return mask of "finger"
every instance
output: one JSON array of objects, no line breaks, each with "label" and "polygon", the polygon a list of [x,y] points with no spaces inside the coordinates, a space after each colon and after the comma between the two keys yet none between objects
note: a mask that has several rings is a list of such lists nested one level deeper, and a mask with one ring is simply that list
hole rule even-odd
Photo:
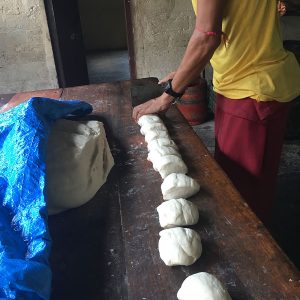
[{"label": "finger", "polygon": [[174,71],[170,73],[166,76],[162,78],[159,82],[159,84],[167,82],[169,79],[173,79],[175,75],[176,71],[175,73]]},{"label": "finger", "polygon": [[146,110],[142,107],[139,107],[136,113],[136,122],[138,122],[139,118],[146,113],[144,111]]},{"label": "finger", "polygon": [[140,110],[138,110],[136,114],[135,122],[136,121],[137,123],[141,115],[140,114]]},{"label": "finger", "polygon": [[132,116],[135,121],[136,123],[137,121],[138,108],[136,106],[133,110],[133,112]]},{"label": "finger", "polygon": [[159,84],[161,84],[167,82],[167,80],[170,78],[167,77],[165,77],[161,79],[158,83]]},{"label": "finger", "polygon": [[137,114],[137,116],[136,123],[139,119],[143,114],[140,110]]},{"label": "finger", "polygon": [[160,78],[159,84],[167,82],[170,78],[170,75],[168,75],[166,76],[161,79]]}]

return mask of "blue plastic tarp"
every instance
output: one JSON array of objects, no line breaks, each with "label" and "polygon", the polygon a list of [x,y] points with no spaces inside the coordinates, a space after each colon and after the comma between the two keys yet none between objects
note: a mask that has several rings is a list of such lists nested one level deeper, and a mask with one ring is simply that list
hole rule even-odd
[{"label": "blue plastic tarp", "polygon": [[44,195],[45,179],[45,166],[47,143],[51,125],[56,120],[71,115],[81,116],[92,112],[92,106],[84,102],[74,100],[66,101],[59,101],[46,98],[35,97],[5,113],[0,114],[0,299],[14,299],[21,300],[50,299],[51,271],[49,264],[49,258],[51,242],[47,222],[46,200]]}]

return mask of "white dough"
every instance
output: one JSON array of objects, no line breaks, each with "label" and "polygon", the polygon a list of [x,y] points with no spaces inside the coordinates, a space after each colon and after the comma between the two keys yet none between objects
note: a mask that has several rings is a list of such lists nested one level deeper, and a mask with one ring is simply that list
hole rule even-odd
[{"label": "white dough", "polygon": [[142,127],[143,126],[146,124],[153,123],[159,123],[163,121],[156,115],[152,114],[147,114],[149,115],[144,115],[140,117],[137,123]]},{"label": "white dough", "polygon": [[164,124],[162,122],[160,123],[147,123],[141,127],[140,131],[142,135],[144,135],[149,131],[151,131],[155,129],[158,130],[162,130],[167,131],[167,130]]},{"label": "white dough", "polygon": [[179,198],[181,199],[172,199],[168,201],[163,202],[162,204],[157,207],[157,209],[159,216],[159,222],[161,227],[166,228],[170,228],[178,226],[186,226],[193,225],[197,223],[199,218],[199,211],[197,206],[192,202],[185,199]]},{"label": "white dough", "polygon": [[105,182],[110,171],[114,163],[107,141],[103,124],[97,121],[91,121],[81,122],[66,120],[60,120],[55,123],[51,129],[48,145],[46,164],[46,193],[48,202],[47,204],[49,214],[55,214],[71,208],[77,207],[82,205],[91,199]]},{"label": "white dough", "polygon": [[170,139],[168,132],[166,130],[162,130],[154,129],[153,130],[146,132],[145,137],[145,141],[148,143],[154,140],[161,138],[165,138]]},{"label": "white dough", "polygon": [[193,264],[200,256],[202,252],[202,247],[201,240],[199,234],[195,231],[191,229],[185,228],[177,227],[163,230],[159,233],[160,237],[159,244],[159,250],[160,256],[166,265],[171,266],[179,265],[183,265],[187,266]]},{"label": "white dough", "polygon": [[169,138],[159,138],[154,140],[153,140],[149,142],[147,147],[149,152],[155,149],[159,148],[163,146],[167,146],[172,147],[177,150],[178,150],[178,148],[174,141]]},{"label": "white dough", "polygon": [[208,273],[204,272],[200,272],[195,274],[188,277],[183,281],[182,285],[177,294],[177,298],[180,300],[231,300],[231,298],[227,291],[219,280],[214,276]]},{"label": "white dough", "polygon": [[175,155],[181,158],[181,156],[180,154],[174,147],[170,146],[163,146],[156,148],[150,151],[148,154],[147,160],[151,161],[152,163],[158,159],[163,156],[170,155]]},{"label": "white dough", "polygon": [[182,198],[188,198],[192,196],[197,193],[200,189],[200,185],[192,178],[184,174],[172,173],[165,178],[161,186],[162,193],[163,195],[163,199],[166,200]]},{"label": "white dough", "polygon": [[167,177],[169,174],[174,173],[180,173],[185,174],[189,171],[186,165],[181,158],[175,155],[167,155],[165,156],[157,157],[153,162],[153,166],[154,170],[158,171],[163,179]]}]

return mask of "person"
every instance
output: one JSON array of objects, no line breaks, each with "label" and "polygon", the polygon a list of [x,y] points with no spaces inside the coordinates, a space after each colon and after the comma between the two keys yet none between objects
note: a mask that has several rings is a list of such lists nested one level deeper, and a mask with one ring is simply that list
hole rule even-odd
[{"label": "person", "polygon": [[169,83],[168,90],[159,97],[151,100],[134,108],[132,117],[137,121],[142,115],[162,112],[168,109],[177,94],[181,95],[192,81],[196,79],[210,59],[214,71],[213,78],[214,90],[216,94],[215,125],[215,158],[219,164],[225,171],[243,197],[261,220],[267,224],[270,220],[272,207],[275,199],[277,174],[290,103],[300,94],[300,69],[295,57],[292,53],[286,51],[283,47],[279,21],[278,4],[276,0],[251,0],[247,1],[233,0],[192,0],[196,15],[195,27],[187,46],[185,53],[177,70],[171,73],[160,81]]}]

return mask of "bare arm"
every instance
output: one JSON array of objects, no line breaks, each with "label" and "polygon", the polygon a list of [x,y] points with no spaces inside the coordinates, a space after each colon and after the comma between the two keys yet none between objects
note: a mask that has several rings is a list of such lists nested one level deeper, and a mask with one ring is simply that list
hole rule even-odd
[{"label": "bare arm", "polygon": [[221,36],[209,36],[204,33],[209,31],[218,32],[222,32],[222,9],[224,0],[212,0],[208,1],[204,0],[197,0],[197,17],[194,31],[189,41],[186,51],[178,69],[173,79],[172,85],[174,90],[180,92],[184,91],[187,86],[199,75],[206,65],[221,42]]},{"label": "bare arm", "polygon": [[[223,5],[226,0],[197,0],[197,13],[195,29],[190,39],[186,50],[182,60],[173,78],[172,85],[174,91],[179,92],[183,92],[190,83],[198,76],[210,59],[221,41],[221,36],[210,36],[204,33],[209,31],[214,32],[221,32],[222,16]],[[137,121],[139,117],[145,114],[161,112],[169,108],[170,104],[173,100],[173,97],[163,92],[163,95],[155,99],[149,101],[134,108],[133,113],[133,118]]]}]

